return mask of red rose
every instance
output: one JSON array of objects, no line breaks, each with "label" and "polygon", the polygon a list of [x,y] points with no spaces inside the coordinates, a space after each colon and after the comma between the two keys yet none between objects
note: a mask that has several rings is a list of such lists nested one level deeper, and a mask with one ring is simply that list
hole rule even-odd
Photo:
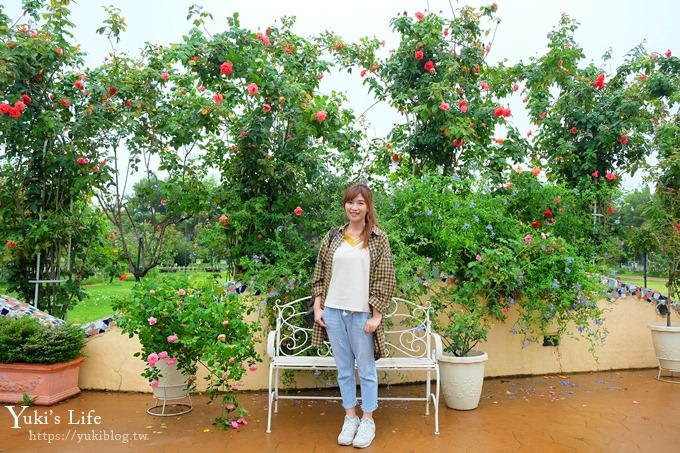
[{"label": "red rose", "polygon": [[224,214],[222,214],[219,218],[218,220],[221,225],[226,226],[229,224],[229,218]]},{"label": "red rose", "polygon": [[233,71],[233,65],[231,62],[228,61],[224,62],[220,65],[220,72],[225,75],[228,75],[226,76],[232,75]]},{"label": "red rose", "polygon": [[394,153],[392,156],[392,162],[397,163],[400,161],[400,158],[398,154]]},{"label": "red rose", "polygon": [[622,145],[626,145],[628,143],[629,139],[627,135],[621,135],[619,139],[619,140]]},{"label": "red rose", "polygon": [[16,103],[15,101],[14,108],[15,108],[19,110],[21,112],[26,109],[26,104],[22,101],[17,101]]},{"label": "red rose", "polygon": [[459,110],[463,113],[466,113],[468,109],[467,101],[464,99],[460,99],[458,102],[458,106]]},{"label": "red rose", "polygon": [[289,55],[293,53],[293,49],[290,44],[286,44],[284,48],[284,53],[289,54]]},{"label": "red rose", "polygon": [[122,273],[119,278],[120,281],[124,281],[128,278],[128,274],[126,273]]},{"label": "red rose", "polygon": [[420,50],[416,50],[415,55],[415,59],[418,60],[418,61],[423,59],[424,57],[424,53],[423,51],[419,49]]},{"label": "red rose", "polygon": [[531,226],[533,229],[537,229],[541,227],[542,223],[540,220],[534,220],[531,225]]},{"label": "red rose", "polygon": [[16,247],[16,243],[15,242],[11,240],[7,240],[6,242],[6,246],[11,249],[12,248]]},{"label": "red rose", "polygon": [[167,81],[169,78],[169,73],[167,72],[163,72],[160,74],[160,78],[164,81]]},{"label": "red rose", "polygon": [[548,209],[547,209],[543,211],[544,218],[549,218],[553,217],[553,213],[552,210]]},{"label": "red rose", "polygon": [[20,118],[21,114],[21,110],[13,106],[8,106],[6,112],[12,119],[16,119]]},{"label": "red rose", "polygon": [[489,90],[489,86],[487,82],[482,81],[481,83],[480,81],[480,88],[483,90],[487,91]]},{"label": "red rose", "polygon": [[71,103],[70,99],[66,98],[62,98],[60,101],[61,105],[65,107],[69,107]]},{"label": "red rose", "polygon": [[303,209],[299,206],[294,209],[294,213],[297,217],[298,216],[302,215],[303,211]]},{"label": "red rose", "polygon": [[77,89],[82,90],[84,86],[84,81],[81,79],[79,79],[74,82],[74,85]]},{"label": "red rose", "polygon": [[663,54],[668,58],[670,58],[672,54],[671,50],[669,49]]},{"label": "red rose", "polygon": [[605,178],[609,181],[613,181],[617,179],[617,177],[613,172],[607,171],[605,175]]},{"label": "red rose", "polygon": [[366,75],[367,71],[367,69],[362,69],[360,73],[360,76],[363,77]]},{"label": "red rose", "polygon": [[600,90],[603,90],[605,86],[605,77],[604,73],[600,73],[595,80],[592,85]]},{"label": "red rose", "polygon": [[596,170],[591,173],[593,174],[591,174],[593,178],[599,178],[599,172],[600,171]]},{"label": "red rose", "polygon": [[28,95],[23,93],[21,97],[23,102],[28,105],[32,103],[32,98]]},{"label": "red rose", "polygon": [[253,96],[258,93],[259,89],[256,83],[251,83],[247,85],[247,90],[249,95]]},{"label": "red rose", "polygon": [[124,104],[126,108],[131,108],[132,106],[132,101],[128,99],[128,100],[125,101]]},{"label": "red rose", "polygon": [[507,108],[503,108],[502,115],[504,117],[510,117],[511,115],[511,111],[510,109],[506,107]]},{"label": "red rose", "polygon": [[424,65],[423,67],[425,71],[432,73],[434,73],[435,69],[434,64],[431,60],[428,60]]},{"label": "red rose", "polygon": [[423,19],[425,15],[421,12],[416,12],[415,15],[418,21],[424,20]]},{"label": "red rose", "polygon": [[213,100],[214,102],[219,104],[220,103],[224,100],[224,96],[220,93],[218,92],[213,95]]},{"label": "red rose", "polygon": [[87,165],[89,163],[89,159],[85,157],[78,157],[80,158],[76,159],[76,163],[81,166]]},{"label": "red rose", "polygon": [[570,131],[572,135],[576,135],[578,133],[578,129],[576,127],[572,127],[570,130]]},{"label": "red rose", "polygon": [[55,53],[59,56],[61,56],[63,53],[63,49],[57,46],[56,48],[55,46]]},{"label": "red rose", "polygon": [[611,206],[608,206],[607,210],[609,215],[613,215],[615,212],[615,207],[610,205]]},{"label": "red rose", "polygon": [[519,86],[516,82],[513,86],[513,92],[515,92],[519,90]]},{"label": "red rose", "polygon": [[108,93],[110,96],[114,96],[118,93],[118,89],[114,87],[109,87],[108,89]]},{"label": "red rose", "polygon": [[262,109],[264,113],[267,113],[271,111],[271,107],[270,104],[265,103],[264,105],[263,103]]},{"label": "red rose", "polygon": [[503,114],[504,109],[502,106],[498,106],[493,112],[496,117],[500,117],[504,115]]},{"label": "red rose", "polygon": [[441,102],[439,105],[439,109],[443,111],[448,111],[450,107],[450,105],[449,104],[445,102]]},{"label": "red rose", "polygon": [[492,12],[496,12],[498,8],[496,3],[492,3],[490,6],[490,8]]},{"label": "red rose", "polygon": [[206,88],[206,87],[202,85],[198,87],[197,90],[202,93],[205,92]]},{"label": "red rose", "polygon": [[335,49],[336,51],[340,51],[344,46],[344,45],[341,41],[337,41],[335,45]]},{"label": "red rose", "polygon": [[315,118],[317,121],[322,122],[326,120],[327,116],[327,112],[323,110],[321,110],[316,113]]},{"label": "red rose", "polygon": [[461,147],[464,145],[465,141],[465,140],[461,138],[462,139],[453,139],[452,141],[452,145],[455,147]]},{"label": "red rose", "polygon": [[9,112],[10,106],[8,103],[4,102],[0,103],[0,114],[5,114]]}]

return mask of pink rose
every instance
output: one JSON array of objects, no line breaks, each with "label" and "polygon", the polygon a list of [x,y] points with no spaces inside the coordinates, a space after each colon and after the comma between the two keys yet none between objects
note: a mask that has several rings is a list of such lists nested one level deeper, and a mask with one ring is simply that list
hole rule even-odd
[{"label": "pink rose", "polygon": [[167,358],[168,356],[168,355],[167,351],[163,351],[159,353],[158,354],[158,358],[162,360]]},{"label": "pink rose", "polygon": [[227,320],[223,320],[222,325],[223,327],[227,327],[229,325],[229,321]]},{"label": "pink rose", "polygon": [[178,295],[181,296],[185,296],[186,294],[186,293],[185,289],[181,288],[178,291]]},{"label": "pink rose", "polygon": [[423,20],[425,16],[424,13],[420,12],[416,12],[415,15],[416,19],[419,21]]},{"label": "pink rose", "polygon": [[232,403],[229,403],[225,406],[228,411],[230,411],[234,410],[236,406]]},{"label": "pink rose", "polygon": [[222,102],[224,98],[224,96],[220,93],[218,92],[213,95],[213,101],[218,104]]},{"label": "pink rose", "polygon": [[477,254],[475,258],[477,262],[478,261],[482,261],[482,256],[478,254]]},{"label": "pink rose", "polygon": [[299,206],[294,209],[294,213],[297,217],[298,216],[302,215],[303,211],[303,209]]},{"label": "pink rose", "polygon": [[249,95],[253,96],[258,93],[259,89],[257,85],[255,83],[251,83],[246,86]]},{"label": "pink rose", "polygon": [[178,336],[176,334],[172,334],[172,335],[167,336],[167,342],[170,343],[174,343],[178,340]]},{"label": "pink rose", "polygon": [[175,365],[177,361],[177,359],[176,357],[172,357],[166,361],[166,364],[169,366]]},{"label": "pink rose", "polygon": [[150,386],[153,388],[157,388],[159,384],[159,381],[155,379],[150,382]]},{"label": "pink rose", "polygon": [[480,88],[483,90],[487,91],[489,90],[489,86],[488,83],[483,81],[484,82],[480,82]]},{"label": "pink rose", "polygon": [[157,353],[154,352],[148,355],[147,361],[149,364],[149,365],[153,367],[158,361],[159,359],[159,357]]},{"label": "pink rose", "polygon": [[450,105],[449,104],[445,102],[441,102],[439,105],[439,109],[443,111],[448,111],[450,107]]},{"label": "pink rose", "polygon": [[327,116],[327,112],[323,110],[321,110],[316,113],[315,118],[317,121],[322,122],[326,120]]},{"label": "pink rose", "polygon": [[249,370],[252,371],[256,371],[257,369],[257,365],[255,364],[253,364],[249,366]]},{"label": "pink rose", "polygon": [[524,238],[525,245],[526,244],[528,244],[532,242],[532,236],[530,235],[526,235]]},{"label": "pink rose", "polygon": [[160,74],[160,78],[164,81],[167,81],[169,78],[169,73],[167,72],[163,72]]},{"label": "pink rose", "polygon": [[232,421],[230,424],[230,426],[234,429],[238,429],[239,427],[239,425],[237,421]]},{"label": "pink rose", "polygon": [[157,323],[157,319],[154,317],[149,317],[147,321],[148,321],[148,324],[152,326],[156,324]]}]

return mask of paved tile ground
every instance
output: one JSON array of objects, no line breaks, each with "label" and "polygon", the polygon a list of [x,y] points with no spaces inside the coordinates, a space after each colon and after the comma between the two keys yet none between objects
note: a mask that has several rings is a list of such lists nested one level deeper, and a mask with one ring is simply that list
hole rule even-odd
[{"label": "paved tile ground", "polygon": [[[373,445],[365,451],[406,452],[663,452],[680,451],[680,385],[660,382],[654,379],[657,370],[647,369],[563,375],[486,379],[480,407],[472,411],[457,411],[446,408],[442,401],[440,412],[440,437],[433,434],[434,416],[424,416],[424,403],[383,402],[375,415],[378,432]],[[45,424],[22,424],[20,429],[12,429],[13,420],[8,410],[0,407],[0,451],[25,452],[229,452],[316,452],[356,451],[351,447],[340,447],[334,443],[343,418],[339,402],[319,401],[282,401],[274,417],[272,434],[266,434],[266,393],[243,393],[241,403],[250,410],[249,424],[238,431],[220,431],[209,423],[219,409],[205,404],[205,395],[194,396],[194,410],[186,415],[174,417],[152,417],[145,412],[154,402],[150,394],[85,391],[78,396],[51,407],[35,407]],[[88,413],[101,417],[100,424],[68,424],[69,410],[75,422]],[[405,385],[380,390],[398,394],[414,394],[421,391],[421,386]],[[69,438],[56,441],[56,436]],[[59,415],[61,423],[54,422]]]}]

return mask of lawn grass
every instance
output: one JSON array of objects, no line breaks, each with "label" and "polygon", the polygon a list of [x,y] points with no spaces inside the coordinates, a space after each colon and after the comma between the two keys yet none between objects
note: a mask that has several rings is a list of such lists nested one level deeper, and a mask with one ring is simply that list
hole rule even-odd
[{"label": "lawn grass", "polygon": [[[635,285],[641,287],[643,287],[644,280],[642,275],[636,274],[620,273],[615,276],[616,280],[617,279],[623,282],[623,283]],[[662,278],[654,277],[648,277],[646,287],[653,290],[657,291],[664,295],[667,295],[666,279]]]}]

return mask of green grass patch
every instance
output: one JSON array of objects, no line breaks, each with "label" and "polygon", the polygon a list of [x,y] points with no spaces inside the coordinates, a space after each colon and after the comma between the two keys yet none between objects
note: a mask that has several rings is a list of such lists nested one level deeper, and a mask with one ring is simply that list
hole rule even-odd
[{"label": "green grass patch", "polygon": [[[657,291],[664,295],[667,295],[667,291],[666,280],[661,278],[655,277],[648,277],[646,287],[653,290]],[[619,274],[614,278],[616,278],[624,283],[629,284],[635,285],[640,287],[644,287],[644,281],[643,276],[634,274]]]}]

